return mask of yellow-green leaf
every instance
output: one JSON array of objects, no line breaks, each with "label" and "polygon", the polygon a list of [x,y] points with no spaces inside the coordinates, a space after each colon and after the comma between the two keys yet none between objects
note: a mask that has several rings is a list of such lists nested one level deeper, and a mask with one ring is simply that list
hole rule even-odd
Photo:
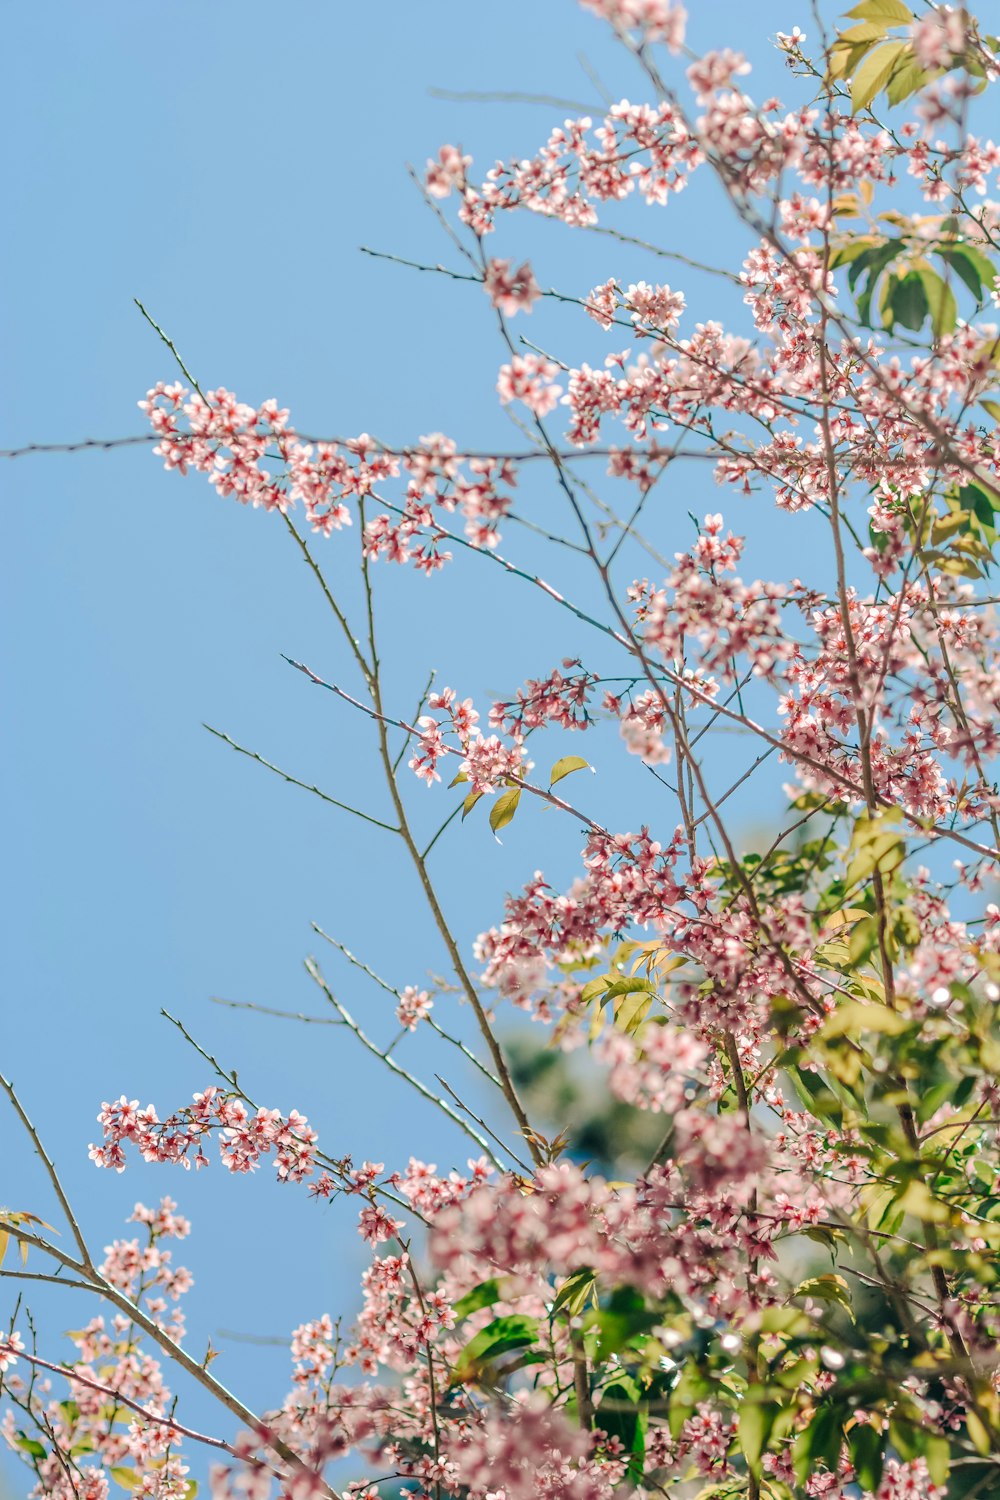
[{"label": "yellow-green leaf", "polygon": [[838,41],[854,45],[882,40],[886,36],[887,30],[885,23],[864,22],[839,34]]},{"label": "yellow-green leaf", "polygon": [[841,1276],[831,1273],[810,1278],[802,1282],[795,1290],[794,1297],[806,1296],[837,1304],[845,1310],[853,1322],[855,1317],[846,1280]]},{"label": "yellow-green leaf", "polygon": [[964,1420],[967,1433],[978,1452],[985,1457],[990,1453],[992,1445],[990,1432],[974,1410],[970,1409],[966,1411]]},{"label": "yellow-green leaf", "polygon": [[902,102],[924,85],[930,75],[913,56],[901,56],[900,61],[891,78],[887,87],[887,98],[890,105],[895,105]]},{"label": "yellow-green leaf", "polygon": [[462,822],[466,818],[483,794],[482,792],[472,791],[468,793],[463,802],[462,815]]},{"label": "yellow-green leaf", "polygon": [[489,815],[489,824],[495,834],[513,819],[521,796],[521,788],[515,786],[504,793],[498,798]]},{"label": "yellow-green leaf", "polygon": [[927,1432],[923,1453],[932,1483],[944,1487],[951,1471],[951,1455],[950,1446],[946,1438]]},{"label": "yellow-green leaf", "polygon": [[891,41],[878,48],[864,59],[853,78],[851,85],[852,113],[856,114],[870,104],[887,82],[901,54],[908,49],[907,43],[900,41]]},{"label": "yellow-green leaf", "polygon": [[906,1213],[925,1222],[935,1222],[940,1223],[946,1221],[950,1216],[947,1206],[934,1198],[926,1184],[922,1180],[912,1179],[896,1201],[896,1207]]},{"label": "yellow-green leaf", "polygon": [[572,1273],[562,1284],[551,1306],[550,1313],[553,1317],[563,1311],[568,1318],[578,1317],[583,1313],[587,1300],[591,1296],[596,1279],[594,1271],[588,1268],[583,1268]]},{"label": "yellow-green leaf", "polygon": [[653,996],[649,993],[638,993],[625,996],[615,1005],[615,1027],[627,1034],[633,1034],[645,1019],[652,1005]]},{"label": "yellow-green leaf", "polygon": [[865,881],[877,870],[884,874],[893,871],[902,861],[905,854],[905,847],[897,827],[902,818],[901,808],[895,807],[877,811],[874,815],[862,814],[856,822],[851,841],[852,859],[845,876],[848,888]]},{"label": "yellow-green leaf", "polygon": [[852,18],[871,21],[883,21],[890,25],[911,24],[915,18],[913,12],[900,0],[862,0],[847,14]]},{"label": "yellow-green leaf", "polygon": [[552,767],[549,784],[550,788],[566,776],[576,771],[584,769],[593,769],[586,760],[578,756],[567,756],[558,760]]},{"label": "yellow-green leaf", "polygon": [[853,45],[835,43],[831,50],[829,62],[829,72],[832,79],[846,78],[852,75],[855,69],[868,50],[868,44]]},{"label": "yellow-green leaf", "polygon": [[884,1005],[868,1005],[858,1001],[846,1001],[839,1004],[834,1012],[825,1022],[818,1035],[822,1041],[866,1031],[897,1035],[904,1031],[909,1024],[905,1018]]}]

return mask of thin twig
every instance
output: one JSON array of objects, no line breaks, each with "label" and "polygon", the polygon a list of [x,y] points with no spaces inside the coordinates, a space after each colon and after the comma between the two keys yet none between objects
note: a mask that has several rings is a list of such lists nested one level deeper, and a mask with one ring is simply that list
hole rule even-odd
[{"label": "thin twig", "polygon": [[239,744],[227,734],[204,722],[202,727],[228,745],[235,751],[249,758],[278,776],[287,783],[297,786],[311,793],[323,801],[390,833],[398,834],[398,828],[348,804],[344,803],[320,790],[316,785],[304,782],[267,760],[258,753]]},{"label": "thin twig", "polygon": [[304,965],[306,971],[322,991],[343,1022],[366,1048],[392,1071],[423,1097],[435,1105],[472,1139],[500,1171],[505,1170],[485,1138],[478,1133],[447,1102],[427,1087],[423,1082],[397,1062],[388,1050],[381,1048],[370,1039],[330,989],[314,958],[305,958]]}]

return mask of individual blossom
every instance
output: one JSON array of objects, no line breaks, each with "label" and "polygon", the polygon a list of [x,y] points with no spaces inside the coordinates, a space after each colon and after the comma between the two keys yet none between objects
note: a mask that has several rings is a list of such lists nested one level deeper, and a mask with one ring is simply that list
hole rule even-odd
[{"label": "individual blossom", "polygon": [[668,285],[649,286],[645,281],[628,286],[624,294],[624,301],[631,314],[632,323],[640,330],[652,330],[658,333],[669,333],[675,328],[686,305],[684,293],[672,291]]},{"label": "individual blossom", "polygon": [[553,361],[538,355],[530,354],[523,356],[513,356],[510,363],[502,366],[499,373],[497,388],[502,404],[506,405],[515,400],[522,402],[538,418],[542,418],[555,408],[563,389],[552,382],[559,368]]},{"label": "individual blossom", "polygon": [[604,330],[611,329],[617,307],[618,291],[617,284],[613,279],[592,289],[585,300],[585,310]]},{"label": "individual blossom", "polygon": [[484,737],[477,735],[470,738],[466,748],[466,757],[461,761],[460,771],[468,779],[470,792],[490,795],[511,778],[522,779],[530,773],[533,763],[525,757],[522,744],[516,741],[513,745],[506,745],[495,735]]},{"label": "individual blossom", "polygon": [[433,1001],[427,991],[408,985],[400,992],[396,1015],[401,1025],[411,1032],[415,1031],[420,1020],[425,1019],[429,1016],[433,1005]]},{"label": "individual blossom", "polygon": [[463,155],[459,148],[451,145],[443,145],[439,151],[437,160],[428,160],[425,175],[425,183],[427,190],[433,197],[441,199],[448,197],[453,190],[462,186],[465,180],[466,171],[472,162],[471,156]]},{"label": "individual blossom", "polygon": [[[650,688],[643,693],[634,697],[628,707],[621,709],[620,734],[630,754],[639,756],[648,764],[666,764],[671,758],[671,750],[664,742],[663,736],[670,725],[662,694]],[[610,707],[613,700],[608,698],[605,705]]]},{"label": "individual blossom", "polygon": [[512,269],[512,261],[504,259],[490,259],[487,264],[484,280],[484,287],[494,307],[507,316],[512,316],[520,311],[531,312],[534,304],[542,294],[529,263],[525,262],[515,270]]},{"label": "individual blossom", "polygon": [[930,71],[950,67],[954,58],[964,51],[966,40],[966,24],[962,12],[950,5],[938,5],[928,14],[915,21],[911,28],[912,43],[914,52],[921,67]]},{"label": "individual blossom", "polygon": [[683,47],[686,29],[687,13],[683,5],[676,0],[580,0],[583,6],[622,31],[640,30],[645,40],[664,44],[671,53],[677,54]]},{"label": "individual blossom", "polygon": [[20,1334],[15,1330],[7,1334],[0,1334],[0,1374],[5,1373],[17,1364],[17,1354],[24,1351],[24,1344]]},{"label": "individual blossom", "polygon": [[751,72],[750,66],[743,54],[728,48],[707,52],[687,68],[687,77],[700,103],[708,103],[714,94],[720,91],[733,88],[735,79]]},{"label": "individual blossom", "polygon": [[392,1238],[402,1226],[402,1222],[393,1218],[379,1205],[373,1203],[365,1206],[361,1211],[359,1219],[359,1232],[365,1240],[374,1245]]}]

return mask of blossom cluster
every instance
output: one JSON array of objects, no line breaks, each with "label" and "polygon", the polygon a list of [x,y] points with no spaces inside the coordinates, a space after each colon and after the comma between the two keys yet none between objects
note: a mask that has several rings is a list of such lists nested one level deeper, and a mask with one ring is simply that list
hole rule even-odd
[{"label": "blossom cluster", "polygon": [[262,1157],[274,1152],[275,1171],[280,1181],[300,1182],[312,1174],[315,1166],[317,1134],[298,1111],[293,1110],[286,1116],[273,1109],[250,1110],[241,1098],[212,1085],[194,1095],[192,1103],[161,1121],[152,1105],[143,1106],[123,1095],[116,1101],[103,1103],[97,1119],[103,1128],[103,1142],[90,1146],[90,1156],[97,1166],[123,1171],[126,1163],[125,1144],[133,1144],[146,1162],[178,1163],[187,1169],[208,1165],[203,1142],[215,1132],[221,1161],[234,1174],[255,1171]]}]

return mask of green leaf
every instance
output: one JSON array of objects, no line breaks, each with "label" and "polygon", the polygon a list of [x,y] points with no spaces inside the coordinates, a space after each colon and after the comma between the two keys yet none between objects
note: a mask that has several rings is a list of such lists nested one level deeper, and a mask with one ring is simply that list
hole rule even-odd
[{"label": "green leaf", "polygon": [[453,1384],[462,1382],[474,1377],[478,1370],[505,1352],[532,1345],[538,1337],[538,1320],[524,1315],[509,1315],[494,1320],[472,1338],[459,1355],[452,1377]]},{"label": "green leaf", "polygon": [[972,248],[965,245],[942,244],[937,247],[936,253],[950,265],[977,301],[982,298],[984,283],[991,286],[994,273],[992,265],[983,256],[972,252]]},{"label": "green leaf", "polygon": [[[881,249],[885,242],[882,238],[876,240],[869,236],[857,236],[848,243],[840,246],[832,251],[830,259],[830,264],[833,269],[846,264],[852,265],[864,257],[870,257],[875,250]],[[863,265],[857,268],[857,276],[864,269]]]},{"label": "green leaf", "polygon": [[904,1460],[911,1461],[921,1456],[923,1447],[922,1432],[917,1430],[911,1421],[890,1419],[889,1428],[889,1438],[892,1445]]},{"label": "green leaf", "polygon": [[918,269],[917,274],[922,281],[930,313],[932,330],[936,338],[954,331],[957,320],[957,306],[954,294],[949,285],[935,272],[928,267]]},{"label": "green leaf", "polygon": [[453,1309],[456,1318],[463,1319],[472,1313],[492,1305],[501,1298],[501,1282],[494,1278],[483,1282],[472,1288],[455,1303]]},{"label": "green leaf", "polygon": [[887,266],[894,261],[904,247],[902,241],[897,238],[888,241],[864,257],[860,258],[852,264],[848,272],[848,283],[854,290],[863,272],[867,272],[867,276],[865,289],[857,298],[857,308],[860,321],[867,326],[871,326],[871,301],[879,278]]},{"label": "green leaf", "polygon": [[843,1436],[843,1414],[838,1406],[822,1406],[817,1409],[809,1425],[797,1438],[793,1447],[793,1462],[797,1478],[802,1483],[815,1472],[817,1463],[821,1462],[833,1473],[837,1472]]},{"label": "green leaf", "polygon": [[823,1120],[828,1120],[838,1125],[843,1121],[843,1106],[824,1079],[814,1071],[789,1065],[786,1070],[802,1103],[810,1113]]},{"label": "green leaf", "polygon": [[13,1440],[13,1444],[19,1450],[35,1460],[44,1459],[47,1455],[47,1451],[43,1444],[37,1440],[30,1437],[22,1431],[18,1431]]},{"label": "green leaf", "polygon": [[645,1452],[645,1441],[647,1421],[638,1383],[629,1375],[622,1375],[604,1389],[598,1411],[598,1425],[606,1431],[609,1437],[619,1439],[630,1458],[627,1478],[633,1483],[641,1481],[643,1470],[642,1462]]},{"label": "green leaf", "polygon": [[851,1460],[859,1483],[865,1490],[873,1492],[877,1489],[881,1479],[884,1459],[882,1434],[871,1424],[865,1423],[853,1426],[847,1436]]},{"label": "green leaf", "polygon": [[908,906],[899,907],[893,914],[892,923],[892,932],[895,939],[900,946],[907,950],[911,950],[919,945],[923,934],[920,921],[915,912]]},{"label": "green leaf", "polygon": [[853,290],[864,271],[868,271],[870,279],[874,279],[889,262],[893,260],[902,247],[903,242],[898,238],[883,240],[860,255],[852,259],[847,277]]},{"label": "green leaf", "polygon": [[123,1488],[130,1491],[135,1489],[141,1482],[141,1477],[132,1469],[122,1466],[113,1466],[109,1471],[116,1483]]},{"label": "green leaf", "polygon": [[911,272],[902,278],[895,286],[888,299],[888,305],[883,320],[890,330],[896,322],[913,331],[920,329],[930,310],[930,304],[923,278],[916,272]]},{"label": "green leaf", "polygon": [[708,1399],[715,1393],[714,1388],[697,1367],[694,1361],[689,1360],[683,1367],[680,1376],[671,1390],[668,1411],[668,1423],[672,1436],[676,1439],[679,1435],[684,1423],[693,1413],[699,1403]]},{"label": "green leaf", "polygon": [[738,1436],[741,1449],[752,1474],[760,1475],[760,1461],[779,1410],[776,1403],[753,1399],[749,1392],[741,1404],[738,1421]]},{"label": "green leaf", "polygon": [[563,778],[576,771],[584,769],[593,769],[586,760],[579,756],[566,756],[556,761],[551,770],[549,784],[550,788]]},{"label": "green leaf", "polygon": [[891,41],[876,49],[864,59],[853,78],[851,84],[852,111],[855,115],[869,105],[888,81],[902,53],[908,50],[908,44],[901,41]]},{"label": "green leaf", "polygon": [[849,941],[849,959],[852,966],[858,966],[866,960],[875,947],[878,939],[878,924],[875,916],[867,915],[853,927]]},{"label": "green leaf", "polygon": [[596,1281],[596,1274],[588,1268],[583,1268],[571,1274],[561,1286],[552,1304],[551,1313],[553,1317],[565,1311],[566,1316],[572,1318],[580,1315]]},{"label": "green leaf", "polygon": [[[938,1109],[945,1103],[952,1104],[955,1087],[954,1078],[949,1078],[939,1084],[921,1093],[916,1101],[916,1114],[920,1123],[925,1124]],[[996,1174],[990,1167],[991,1177],[991,1184]]]},{"label": "green leaf", "polygon": [[522,788],[515,786],[501,795],[491,809],[489,817],[490,827],[495,834],[502,828],[512,821],[518,806]]},{"label": "green leaf", "polygon": [[759,1326],[762,1333],[781,1334],[787,1342],[794,1339],[805,1337],[813,1332],[813,1327],[809,1319],[801,1310],[787,1306],[771,1306],[764,1309],[759,1315]]},{"label": "green leaf", "polygon": [[611,1355],[618,1352],[638,1337],[647,1333],[661,1321],[661,1314],[647,1309],[642,1295],[633,1288],[621,1287],[613,1292],[606,1307],[598,1309],[588,1321],[588,1327],[597,1327],[598,1333],[596,1360],[603,1362]]},{"label": "green leaf", "polygon": [[902,25],[912,23],[915,18],[913,12],[900,0],[862,0],[847,15],[860,20],[883,21],[890,25]]},{"label": "green leaf", "polygon": [[997,497],[991,495],[975,483],[958,488],[958,504],[967,511],[971,511],[983,527],[992,527],[995,523],[994,513],[997,508]]},{"label": "green leaf", "polygon": [[[883,285],[878,300],[878,309],[880,314],[882,326],[891,332],[895,321],[895,314],[893,306],[896,293],[899,288],[901,278],[897,272],[892,270]],[[870,278],[868,292],[872,289],[872,278]]]},{"label": "green leaf", "polygon": [[582,988],[580,992],[581,1003],[588,1004],[598,997],[604,997],[611,981],[609,975],[599,975],[588,981]]}]

